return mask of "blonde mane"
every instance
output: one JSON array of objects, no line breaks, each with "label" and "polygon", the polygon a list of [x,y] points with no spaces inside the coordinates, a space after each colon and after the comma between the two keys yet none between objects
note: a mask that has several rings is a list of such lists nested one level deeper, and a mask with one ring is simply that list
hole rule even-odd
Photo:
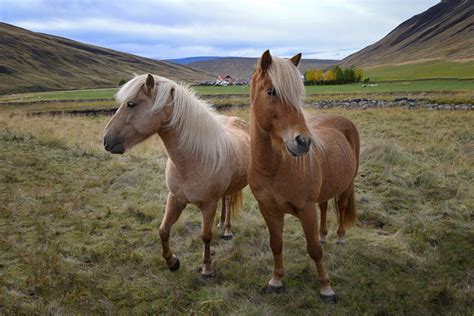
[{"label": "blonde mane", "polygon": [[[173,110],[171,120],[169,124],[164,127],[175,130],[179,136],[177,140],[178,149],[188,156],[193,157],[212,173],[218,170],[227,157],[229,144],[230,140],[224,128],[218,120],[217,115],[211,111],[210,105],[206,102],[200,99],[186,86],[177,83],[169,79],[154,75],[155,83],[156,95],[151,112],[156,112],[161,110],[168,105],[173,105]],[[120,104],[134,97],[140,90],[143,85],[146,81],[147,75],[139,75],[128,82],[116,93],[116,99]],[[173,88],[173,99],[171,104],[166,104]]]},{"label": "blonde mane", "polygon": [[305,89],[301,78],[301,74],[295,65],[291,61],[272,56],[272,62],[268,69],[268,75],[278,96],[284,100],[288,104],[293,107],[298,111],[301,112],[301,107],[305,94]]}]

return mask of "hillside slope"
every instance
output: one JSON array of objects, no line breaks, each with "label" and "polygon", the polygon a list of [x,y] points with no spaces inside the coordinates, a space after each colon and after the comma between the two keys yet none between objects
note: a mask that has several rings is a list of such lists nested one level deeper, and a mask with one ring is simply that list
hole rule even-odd
[{"label": "hillside slope", "polygon": [[381,40],[349,56],[342,61],[343,65],[354,65],[368,67],[426,62],[432,60],[440,59],[450,62],[465,62],[474,60],[474,0],[445,0],[420,14],[415,16],[401,24]]},{"label": "hillside slope", "polygon": [[[229,74],[235,78],[240,79],[249,79],[257,62],[258,58],[230,57],[220,58],[211,60],[199,61],[188,63],[187,65],[193,68],[216,74],[216,75],[223,74]],[[325,68],[330,66],[339,62],[338,60],[303,59],[299,67],[299,69],[303,72],[310,68]]]},{"label": "hillside slope", "polygon": [[55,36],[33,32],[5,23],[0,23],[0,94],[20,92],[109,87],[116,87],[121,80],[128,80],[136,73],[149,72],[170,78],[193,82],[213,78],[214,76],[204,72],[180,65],[150,59],[78,42]]}]

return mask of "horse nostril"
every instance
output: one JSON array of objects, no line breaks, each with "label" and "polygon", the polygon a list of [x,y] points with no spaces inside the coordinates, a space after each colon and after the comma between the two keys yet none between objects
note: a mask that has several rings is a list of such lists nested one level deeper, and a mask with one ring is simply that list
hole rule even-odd
[{"label": "horse nostril", "polygon": [[304,137],[301,135],[297,135],[295,139],[298,145],[300,146],[304,146],[306,145],[306,141]]}]

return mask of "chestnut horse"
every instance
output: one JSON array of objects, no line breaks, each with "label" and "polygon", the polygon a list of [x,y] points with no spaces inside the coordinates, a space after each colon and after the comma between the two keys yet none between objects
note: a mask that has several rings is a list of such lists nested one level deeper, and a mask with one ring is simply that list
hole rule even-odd
[{"label": "chestnut horse", "polygon": [[[258,202],[260,210],[269,229],[271,247],[274,259],[273,275],[267,286],[267,292],[279,292],[283,287],[282,279],[284,275],[282,250],[283,246],[282,235],[285,214],[292,214],[300,220],[306,239],[308,253],[315,262],[321,285],[321,297],[325,303],[335,303],[336,299],[335,294],[330,285],[330,281],[322,262],[322,250],[319,240],[316,208],[315,203],[319,203],[324,207],[331,198],[336,198],[340,226],[347,227],[355,221],[354,182],[358,167],[359,153],[359,136],[357,130],[351,121],[340,116],[332,115],[318,115],[307,119],[302,111],[301,106],[304,95],[304,87],[300,73],[296,68],[302,58],[300,53],[287,61],[273,56],[266,50],[258,62],[251,84],[251,122],[250,127],[251,151],[248,179],[250,187]],[[343,239],[343,230],[338,230],[339,237]]]},{"label": "chestnut horse", "polygon": [[[246,123],[241,118],[220,116],[210,112],[208,104],[198,98],[187,88],[165,78],[148,74],[138,76],[126,83],[118,92],[116,97],[120,107],[105,128],[104,137],[104,146],[108,152],[120,154],[154,134],[159,134],[165,146],[168,156],[166,167],[166,181],[168,192],[165,214],[159,229],[159,233],[162,244],[162,255],[171,271],[177,271],[180,266],[179,260],[172,252],[169,245],[170,230],[187,204],[192,203],[202,210],[202,238],[204,245],[203,266],[201,272],[202,276],[207,277],[214,275],[211,261],[210,244],[212,237],[212,229],[218,201],[222,198],[224,208],[226,196],[231,203],[229,210],[241,203],[242,195],[241,191],[247,184],[247,174],[249,155],[249,135]],[[231,237],[229,211],[223,210],[226,214],[224,232],[226,238]]]}]

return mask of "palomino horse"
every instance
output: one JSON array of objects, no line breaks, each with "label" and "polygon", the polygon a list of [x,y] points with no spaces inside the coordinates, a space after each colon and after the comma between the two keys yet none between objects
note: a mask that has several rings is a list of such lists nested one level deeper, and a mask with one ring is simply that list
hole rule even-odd
[{"label": "palomino horse", "polygon": [[335,294],[330,285],[330,281],[322,262],[322,249],[319,242],[316,208],[315,203],[321,203],[324,207],[331,198],[336,198],[340,224],[347,227],[355,221],[354,182],[358,167],[359,145],[359,134],[351,121],[337,115],[319,115],[312,118],[305,118],[301,108],[304,89],[300,73],[296,67],[300,63],[301,53],[288,60],[273,58],[267,49],[259,61],[251,83],[251,123],[250,127],[251,151],[248,180],[252,191],[258,201],[259,207],[269,229],[271,247],[274,259],[273,275],[267,287],[267,292],[280,292],[283,286],[282,280],[284,273],[282,250],[283,246],[282,236],[285,213],[292,214],[300,219],[306,239],[308,253],[315,262],[321,284],[321,297],[325,303],[335,303],[336,299]]},{"label": "palomino horse", "polygon": [[[178,219],[182,211],[189,202],[195,205],[202,211],[202,238],[204,245],[203,266],[201,272],[202,276],[207,277],[214,275],[211,261],[210,244],[212,237],[212,229],[218,200],[230,196],[231,208],[241,203],[242,195],[241,191],[247,184],[247,174],[249,154],[249,138],[247,124],[241,118],[220,116],[210,112],[208,104],[198,98],[187,88],[165,78],[148,74],[135,77],[123,86],[116,95],[120,107],[105,128],[104,137],[104,146],[108,152],[120,154],[154,134],[159,134],[165,146],[168,156],[166,168],[166,182],[169,192],[164,216],[158,232],[162,243],[162,255],[171,271],[177,271],[180,266],[179,260],[170,249],[169,240],[171,227]],[[230,222],[226,219],[224,236],[231,237]]]}]

